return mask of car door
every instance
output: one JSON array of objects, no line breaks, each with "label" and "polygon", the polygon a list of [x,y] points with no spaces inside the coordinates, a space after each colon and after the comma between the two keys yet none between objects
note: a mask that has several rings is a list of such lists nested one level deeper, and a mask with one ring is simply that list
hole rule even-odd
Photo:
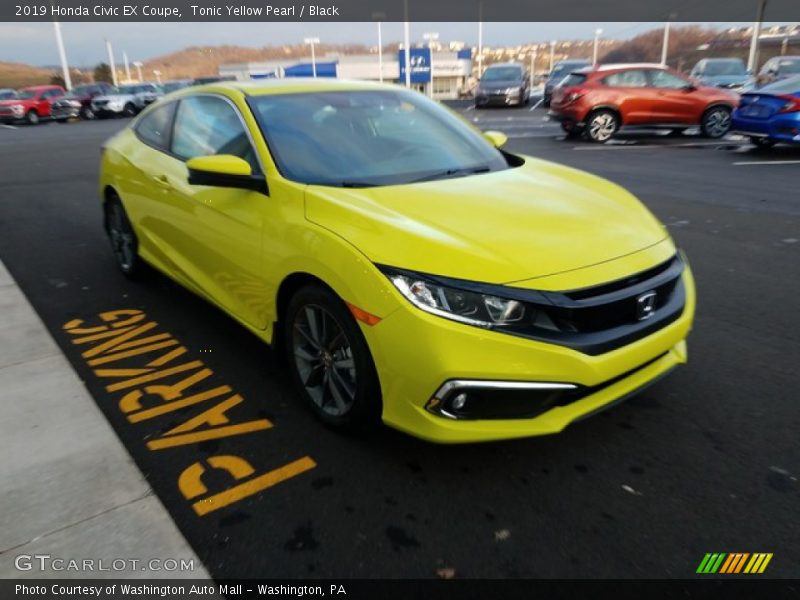
[{"label": "car door", "polygon": [[44,91],[39,95],[36,109],[40,117],[48,117],[51,113],[51,104],[59,94],[58,90],[49,89]]},{"label": "car door", "polygon": [[[165,173],[170,194],[181,213],[180,228],[173,233],[177,239],[171,243],[179,251],[194,282],[207,295],[244,321],[258,328],[264,328],[267,323],[267,301],[269,296],[264,286],[262,267],[262,239],[264,227],[264,216],[268,211],[270,199],[262,193],[251,190],[193,185],[188,184],[188,170],[182,162],[179,172]],[[176,113],[171,142],[171,154],[181,162],[199,156],[231,154],[250,162],[254,174],[263,174],[263,169],[249,133],[236,106],[225,97],[211,94],[201,94],[181,99]]]},{"label": "car door", "polygon": [[654,91],[651,109],[651,122],[658,124],[693,124],[698,122],[702,108],[695,93],[696,89],[691,82],[667,70],[661,69],[651,69],[647,71],[650,88]]},{"label": "car door", "polygon": [[624,125],[639,125],[647,122],[651,111],[651,106],[654,100],[652,90],[647,87],[648,81],[645,72],[641,69],[629,69],[607,75],[601,80],[606,92],[602,97],[621,111]]}]

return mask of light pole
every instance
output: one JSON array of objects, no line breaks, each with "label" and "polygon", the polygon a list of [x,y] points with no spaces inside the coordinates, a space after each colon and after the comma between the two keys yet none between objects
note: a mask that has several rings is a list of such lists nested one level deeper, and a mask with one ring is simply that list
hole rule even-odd
[{"label": "light pole", "polygon": [[593,51],[593,59],[592,64],[597,66],[598,58],[598,54],[599,38],[603,31],[600,27],[594,31],[595,33]]},{"label": "light pole", "polygon": [[138,75],[138,79],[140,83],[143,81],[142,71],[143,63],[140,61],[134,61],[133,64],[134,66],[137,70]]},{"label": "light pole", "polygon": [[552,72],[554,65],[554,58],[556,42],[554,39],[550,44],[550,60],[549,71]]},{"label": "light pole", "polygon": [[483,31],[482,12],[483,2],[479,2],[479,11],[478,34],[478,79],[480,79],[482,75],[483,55]]},{"label": "light pole", "polygon": [[432,42],[439,39],[439,32],[429,32],[423,34],[423,38],[428,41],[428,46],[430,53],[430,59],[429,64],[430,72],[429,93],[429,97],[433,98],[433,53]]},{"label": "light pole", "polygon": [[160,85],[161,85],[161,71],[159,70],[153,70],[153,73],[156,78],[157,83]]},{"label": "light pole", "polygon": [[115,88],[118,84],[118,81],[116,71],[113,52],[112,47],[110,41],[106,39],[105,41],[107,54],[112,77],[112,81]]},{"label": "light pole", "polygon": [[62,38],[60,24],[58,21],[54,21],[54,29],[56,41],[60,59],[65,86],[68,91],[72,89],[71,77],[69,71],[67,60]]},{"label": "light pole", "polygon": [[661,60],[661,64],[666,66],[667,62],[668,51],[670,28],[670,22],[668,19],[665,23],[663,38]]},{"label": "light pole", "polygon": [[312,72],[313,78],[317,78],[317,74],[315,52],[315,45],[320,43],[319,38],[315,37],[308,37],[304,39],[304,43],[311,46]]},{"label": "light pole", "polygon": [[411,76],[410,53],[410,38],[408,4],[408,0],[404,0],[404,53],[405,75],[405,88],[411,88]]},{"label": "light pole", "polygon": [[535,70],[537,55],[537,47],[534,45],[530,59],[530,69],[531,87],[534,83],[535,77]]},{"label": "light pole", "polygon": [[758,48],[760,32],[767,0],[760,0],[757,14],[757,18],[753,25],[753,29],[747,67],[748,71],[754,74],[757,69],[758,59]]},{"label": "light pole", "polygon": [[372,15],[373,20],[377,21],[378,52],[379,72],[379,82],[383,83],[383,54],[382,31],[382,22],[386,17],[385,13],[381,12],[374,12]]},{"label": "light pole", "polygon": [[123,53],[123,58],[124,66],[126,74],[126,78],[127,82],[131,82],[131,77],[129,63],[127,54],[124,50]]}]

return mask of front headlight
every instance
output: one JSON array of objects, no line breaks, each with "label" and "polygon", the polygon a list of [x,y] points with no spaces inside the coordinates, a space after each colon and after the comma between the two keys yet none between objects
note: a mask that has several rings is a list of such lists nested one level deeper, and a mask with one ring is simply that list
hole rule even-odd
[{"label": "front headlight", "polygon": [[558,327],[539,307],[517,300],[441,284],[430,276],[386,267],[380,268],[401,294],[417,307],[429,313],[463,323],[488,329],[504,329],[518,331],[533,327],[558,331]]},{"label": "front headlight", "polygon": [[12,112],[20,114],[24,111],[24,107],[20,104],[16,104],[11,107]]}]

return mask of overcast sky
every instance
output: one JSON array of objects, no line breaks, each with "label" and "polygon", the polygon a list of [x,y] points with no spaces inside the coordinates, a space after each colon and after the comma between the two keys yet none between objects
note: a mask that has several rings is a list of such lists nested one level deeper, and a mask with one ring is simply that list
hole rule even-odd
[{"label": "overcast sky", "polygon": [[[89,66],[105,60],[104,37],[112,41],[117,62],[121,60],[122,52],[126,51],[130,60],[144,60],[193,45],[239,45],[253,47],[299,43],[306,36],[317,36],[324,43],[361,43],[367,45],[377,45],[376,23],[201,23],[181,22],[177,23],[62,23],[62,30],[69,64],[77,66]],[[602,27],[604,37],[628,38],[655,27],[662,27],[662,23],[484,23],[484,44],[488,46],[510,45],[534,41],[544,42],[553,39],[591,39],[596,28]],[[51,23],[0,23],[0,61],[24,62],[39,65],[54,65],[59,62]],[[459,40],[476,45],[478,35],[476,23],[411,23],[411,41],[421,41],[424,32],[439,32],[441,41]],[[403,40],[402,23],[383,23],[383,43]],[[716,27],[744,26],[748,23],[708,23]]]}]

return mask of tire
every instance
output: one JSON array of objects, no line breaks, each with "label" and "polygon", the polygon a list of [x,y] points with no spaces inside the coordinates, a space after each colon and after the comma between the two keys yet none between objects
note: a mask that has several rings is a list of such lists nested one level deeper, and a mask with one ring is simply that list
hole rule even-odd
[{"label": "tire", "polygon": [[115,195],[107,200],[104,206],[105,228],[110,241],[113,253],[119,269],[125,276],[133,279],[139,277],[144,270],[144,266],[138,254],[138,240],[120,198]]},{"label": "tire", "polygon": [[137,113],[136,107],[132,103],[128,103],[123,107],[122,115],[129,118],[135,116]]},{"label": "tire", "polygon": [[40,122],[40,118],[38,114],[35,110],[30,110],[25,117],[26,123],[30,125],[36,125]]},{"label": "tire", "polygon": [[95,114],[90,107],[82,107],[79,114],[80,119],[85,120],[93,120],[97,118]]},{"label": "tire", "polygon": [[560,126],[562,130],[566,135],[567,139],[573,139],[581,135],[583,131],[580,127],[577,126],[573,123],[569,123],[561,122]]},{"label": "tire", "polygon": [[299,289],[292,297],[285,312],[283,332],[287,361],[295,389],[315,415],[325,424],[338,429],[352,432],[369,430],[379,422],[381,411],[381,393],[377,375],[368,346],[354,318],[343,301],[327,288],[319,284],[310,284]]},{"label": "tire", "polygon": [[750,137],[750,142],[755,146],[760,149],[768,149],[773,147],[776,143],[775,141],[769,138],[765,137]]},{"label": "tire", "polygon": [[616,113],[610,110],[605,109],[601,109],[593,112],[587,117],[584,132],[586,139],[595,143],[604,143],[611,139],[619,128],[620,124],[620,120]]},{"label": "tire", "polygon": [[708,109],[702,116],[700,126],[702,135],[708,138],[717,139],[722,137],[730,131],[731,125],[731,109],[726,106],[716,106]]}]

